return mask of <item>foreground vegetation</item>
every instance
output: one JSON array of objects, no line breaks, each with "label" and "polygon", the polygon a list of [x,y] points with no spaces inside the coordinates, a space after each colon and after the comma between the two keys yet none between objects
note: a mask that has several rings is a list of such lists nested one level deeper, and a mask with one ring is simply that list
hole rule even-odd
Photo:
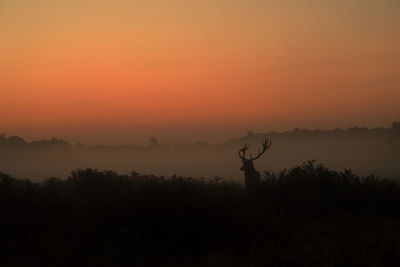
[{"label": "foreground vegetation", "polygon": [[396,183],[374,177],[358,177],[349,170],[337,172],[310,161],[301,166],[277,173],[265,173],[262,183],[256,191],[249,193],[241,185],[221,179],[197,179],[182,177],[157,177],[137,174],[119,175],[112,171],[100,171],[89,169],[74,171],[66,181],[51,177],[39,183],[15,179],[5,174],[0,174],[0,266],[217,266],[400,266],[400,188]]}]

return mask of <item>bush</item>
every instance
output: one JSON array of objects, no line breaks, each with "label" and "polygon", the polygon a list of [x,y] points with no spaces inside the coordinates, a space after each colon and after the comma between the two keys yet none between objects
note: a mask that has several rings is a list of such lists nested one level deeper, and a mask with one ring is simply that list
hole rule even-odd
[{"label": "bush", "polygon": [[338,173],[310,160],[301,166],[277,173],[266,173],[257,191],[250,193],[238,184],[218,178],[208,179],[196,179],[188,177],[160,177],[135,173],[128,175],[120,175],[112,171],[101,171],[93,169],[76,170],[65,181],[53,177],[37,183],[26,180],[19,180],[0,172],[0,250],[3,255],[0,259],[1,266],[116,266],[120,265],[137,266],[210,266],[292,266],[350,265],[376,266],[398,263],[400,243],[399,209],[400,191],[394,182],[372,176],[360,177],[347,170]]}]

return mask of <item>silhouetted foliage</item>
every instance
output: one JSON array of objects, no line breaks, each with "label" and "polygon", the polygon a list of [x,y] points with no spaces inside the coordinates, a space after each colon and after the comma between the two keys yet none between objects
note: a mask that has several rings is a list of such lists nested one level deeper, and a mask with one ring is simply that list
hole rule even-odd
[{"label": "silhouetted foliage", "polygon": [[160,148],[161,145],[160,144],[159,140],[157,138],[153,137],[151,137],[149,141],[149,147],[152,148]]},{"label": "silhouetted foliage", "polygon": [[7,139],[7,140],[10,145],[23,145],[27,143],[24,139],[18,136],[12,136]]},{"label": "silhouetted foliage", "polygon": [[400,128],[400,119],[397,121],[392,123],[392,127],[398,129]]},{"label": "silhouetted foliage", "polygon": [[19,180],[0,172],[0,266],[275,266],[369,266],[398,265],[400,257],[400,191],[398,185],[388,180],[372,176],[360,177],[348,170],[337,172],[310,161],[298,167],[276,173],[265,172],[258,190],[249,193],[241,185],[218,178],[210,179],[197,179],[186,177],[160,177],[133,172],[129,175],[120,175],[113,171],[101,171],[93,169],[74,170],[68,179],[49,178],[37,183],[26,180]]},{"label": "silhouetted foliage", "polygon": [[72,146],[69,142],[59,139],[55,138],[51,138],[53,139],[47,140],[36,141],[29,144],[35,148],[43,149],[62,148],[72,148]]},{"label": "silhouetted foliage", "polygon": [[50,140],[39,140],[41,141],[28,142],[22,138],[18,136],[12,136],[7,138],[5,134],[0,135],[0,148],[7,148],[11,149],[16,148],[23,148],[30,149],[28,148],[39,149],[43,149],[64,148],[70,148],[72,147],[70,143],[64,140],[55,138],[51,138]]},{"label": "silhouetted foliage", "polygon": [[[320,164],[316,166],[315,161],[307,161],[302,166],[282,171],[277,174],[269,172],[265,172],[261,192],[271,200],[279,201],[279,207],[283,206],[293,212],[306,213],[319,216],[322,214],[336,214],[340,212],[371,214],[392,214],[400,208],[398,201],[400,196],[398,188],[395,182],[386,179],[382,179],[373,175],[365,177],[356,176],[351,169],[346,169],[342,172],[331,170]],[[268,194],[264,193],[268,190]]]}]

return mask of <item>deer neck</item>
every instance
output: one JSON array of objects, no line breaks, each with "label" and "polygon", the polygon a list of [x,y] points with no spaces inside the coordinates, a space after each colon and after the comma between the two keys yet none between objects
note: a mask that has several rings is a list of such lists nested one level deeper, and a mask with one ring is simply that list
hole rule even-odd
[{"label": "deer neck", "polygon": [[252,174],[257,172],[257,171],[254,166],[253,162],[251,162],[247,167],[245,170],[245,173]]}]

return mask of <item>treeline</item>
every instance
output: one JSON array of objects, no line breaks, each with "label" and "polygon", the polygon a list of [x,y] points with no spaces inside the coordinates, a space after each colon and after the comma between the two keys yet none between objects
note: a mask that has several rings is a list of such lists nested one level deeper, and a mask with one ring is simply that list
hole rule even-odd
[{"label": "treeline", "polygon": [[37,182],[16,179],[6,174],[0,174],[0,266],[383,266],[387,265],[396,266],[400,265],[400,187],[394,182],[373,176],[360,177],[347,170],[340,173],[309,161],[301,166],[275,173],[265,172],[258,190],[250,193],[239,184],[219,178],[207,179],[174,176],[170,177],[143,175],[134,172],[129,175],[120,175],[112,171],[101,171],[93,169],[76,170],[65,180],[50,178]]},{"label": "treeline", "polygon": [[70,143],[64,140],[55,138],[51,138],[50,140],[42,140],[38,141],[28,142],[24,139],[22,137],[16,136],[12,136],[8,137],[4,134],[0,136],[0,148],[5,149],[12,149],[31,148],[36,149],[45,148],[71,148],[72,146]]},{"label": "treeline", "polygon": [[71,144],[70,142],[56,138],[52,138],[48,140],[42,140],[30,142],[18,136],[12,136],[8,137],[4,134],[0,135],[0,149],[13,149],[28,148],[37,149],[66,148],[70,149],[72,148],[82,150],[82,149],[105,150],[128,150],[161,149],[176,149],[199,148],[220,148],[226,146],[234,145],[239,143],[256,141],[266,135],[280,139],[288,139],[310,137],[310,138],[321,137],[326,137],[353,138],[354,136],[361,135],[386,139],[400,144],[400,121],[392,123],[392,127],[385,128],[381,127],[372,129],[365,127],[352,127],[345,129],[321,130],[317,129],[313,130],[296,128],[291,131],[279,132],[256,133],[252,131],[248,131],[247,135],[229,140],[221,144],[210,144],[201,141],[190,144],[178,143],[174,144],[164,143],[160,142],[157,138],[151,137],[148,144],[144,146],[132,145],[122,145],[118,146],[112,145],[85,145],[81,143]]},{"label": "treeline", "polygon": [[297,139],[312,138],[323,139],[321,138],[330,139],[353,139],[359,137],[374,138],[385,139],[389,142],[392,142],[398,144],[400,143],[400,120],[397,122],[393,122],[391,127],[384,128],[384,127],[375,128],[359,127],[352,127],[345,129],[341,129],[339,128],[330,130],[326,130],[314,129],[315,130],[295,128],[291,131],[280,132],[256,133],[252,131],[249,131],[246,136],[229,140],[226,144],[234,144],[242,142],[248,140],[250,141],[254,139],[258,140],[261,137],[267,135],[274,138],[283,139]]}]

